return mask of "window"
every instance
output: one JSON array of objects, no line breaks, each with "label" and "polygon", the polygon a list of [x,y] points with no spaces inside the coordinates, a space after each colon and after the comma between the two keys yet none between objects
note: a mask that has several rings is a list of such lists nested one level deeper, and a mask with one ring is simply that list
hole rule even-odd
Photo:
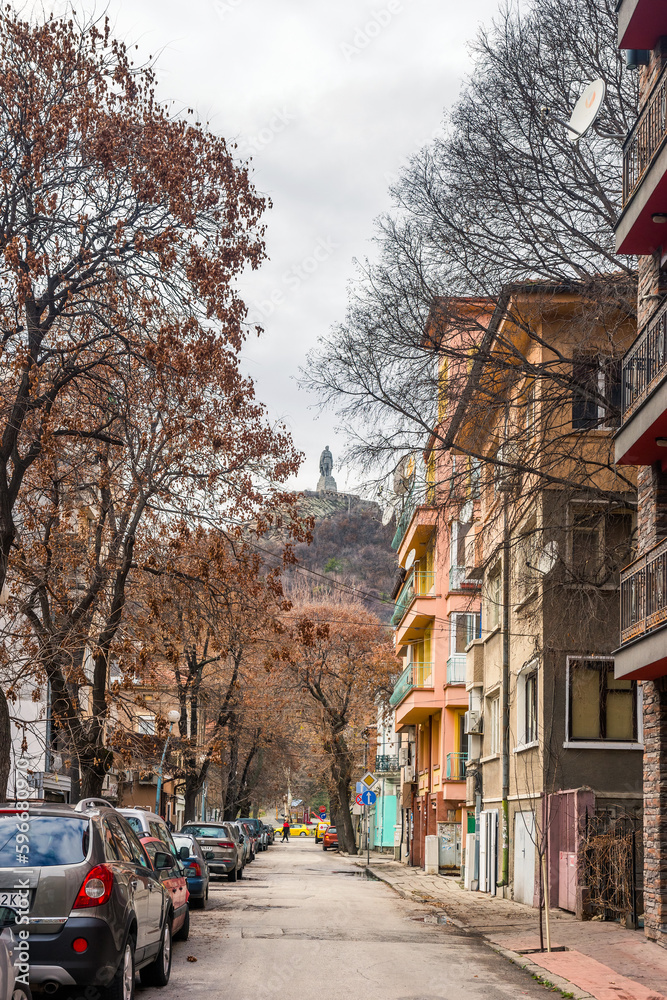
[{"label": "window", "polygon": [[536,743],[538,739],[538,679],[539,675],[537,661],[531,661],[520,672],[517,678],[517,748]]},{"label": "window", "polygon": [[638,737],[637,718],[637,686],[635,681],[614,678],[614,660],[598,657],[568,657],[567,671],[568,675],[568,739],[572,741],[594,741],[637,742]]},{"label": "window", "polygon": [[137,720],[139,732],[145,735],[155,735],[155,716],[151,715],[145,715],[141,716],[138,716]]},{"label": "window", "polygon": [[629,511],[617,510],[609,511],[604,508],[573,504],[571,516],[571,572],[576,579],[601,585],[620,586],[620,569],[632,559],[634,515]]},{"label": "window", "polygon": [[487,602],[487,612],[488,628],[492,630],[499,626],[501,619],[501,568],[499,563],[492,571],[488,579]]},{"label": "window", "polygon": [[469,458],[469,465],[470,496],[474,499],[479,499],[480,495],[481,471],[481,460],[474,458]]},{"label": "window", "polygon": [[620,414],[621,359],[597,354],[574,356],[572,364],[572,429],[586,430],[593,428],[607,428],[618,426]]},{"label": "window", "polygon": [[111,829],[106,821],[102,821],[101,828],[104,850],[105,860],[112,861],[120,860],[120,857],[113,834]]},{"label": "window", "polygon": [[536,384],[532,383],[526,395],[525,412],[525,436],[529,442],[536,434],[537,429],[536,422],[537,418],[536,395]]},{"label": "window", "polygon": [[107,821],[113,832],[117,847],[120,860],[133,864],[135,860],[133,852],[126,834],[117,817],[109,816]]},{"label": "window", "polygon": [[535,590],[540,578],[539,571],[535,568],[538,560],[539,540],[536,519],[533,515],[523,527],[517,544],[517,556],[514,567],[516,575],[517,588],[521,599],[525,599]]},{"label": "window", "polygon": [[537,740],[537,683],[538,681],[537,670],[526,675],[524,685],[524,743],[531,743]]},{"label": "window", "polygon": [[490,753],[494,755],[499,754],[501,750],[500,723],[500,697],[497,696],[489,699],[489,724],[490,746]]},{"label": "window", "polygon": [[480,636],[480,618],[479,614],[473,613],[455,613],[450,616],[450,654],[464,654],[468,645],[476,638]]}]

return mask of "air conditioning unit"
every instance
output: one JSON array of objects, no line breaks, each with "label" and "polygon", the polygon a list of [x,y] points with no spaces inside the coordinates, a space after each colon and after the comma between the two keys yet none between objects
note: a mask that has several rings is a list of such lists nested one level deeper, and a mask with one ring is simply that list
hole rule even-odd
[{"label": "air conditioning unit", "polygon": [[404,767],[408,765],[409,755],[409,748],[406,746],[399,748],[399,766]]},{"label": "air conditioning unit", "polygon": [[483,717],[479,711],[467,711],[464,716],[464,731],[466,735],[483,735]]},{"label": "air conditioning unit", "polygon": [[403,773],[403,778],[404,782],[414,782],[415,778],[414,769],[414,765],[405,766]]}]

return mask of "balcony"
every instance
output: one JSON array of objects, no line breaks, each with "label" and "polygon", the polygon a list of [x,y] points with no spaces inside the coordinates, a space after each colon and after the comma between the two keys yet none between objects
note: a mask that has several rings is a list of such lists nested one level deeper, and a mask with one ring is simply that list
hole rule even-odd
[{"label": "balcony", "polygon": [[383,773],[398,772],[400,769],[399,760],[398,756],[382,755],[377,755],[376,757],[375,770],[374,768],[375,773]]},{"label": "balcony", "polygon": [[465,769],[468,754],[464,753],[448,753],[446,756],[446,774],[447,780],[456,781],[464,781],[466,777]]},{"label": "balcony", "polygon": [[618,0],[617,5],[618,31],[618,44],[620,49],[653,49],[661,35],[667,35],[667,8],[663,0]]},{"label": "balcony", "polygon": [[653,221],[653,215],[667,212],[667,94],[667,67],[665,67],[655,84],[636,123],[626,139],[623,149],[623,210],[616,227],[616,249],[618,253],[647,255],[655,252],[667,239],[666,227]]},{"label": "balcony", "polygon": [[391,625],[398,625],[402,619],[415,598],[422,596],[433,596],[434,582],[434,573],[430,572],[412,570],[406,579],[395,605],[395,609],[391,619]]},{"label": "balcony", "polygon": [[618,464],[650,465],[667,457],[666,449],[655,442],[667,437],[667,390],[665,386],[667,375],[667,303],[665,303],[647,325],[625,355],[622,367],[622,424],[615,436],[615,457]]},{"label": "balcony", "polygon": [[667,540],[666,538],[621,572],[621,647],[615,651],[615,674],[617,678],[650,679],[667,675],[667,645],[664,627],[667,622]]},{"label": "balcony", "polygon": [[467,657],[465,653],[457,653],[451,655],[447,661],[447,684],[464,684],[466,680],[466,667]]},{"label": "balcony", "polygon": [[392,542],[392,546],[397,552],[399,565],[403,565],[407,556],[411,549],[415,548],[415,558],[420,559],[425,554],[429,541],[437,524],[438,509],[428,505],[406,508],[405,517],[401,517],[396,533]]},{"label": "balcony", "polygon": [[433,663],[411,663],[403,672],[396,684],[390,699],[390,706],[397,707],[414,689],[430,689],[433,685]]},{"label": "balcony", "polygon": [[481,589],[481,579],[471,576],[467,567],[463,566],[451,566],[449,573],[449,586],[450,592],[454,591],[463,592],[472,592]]}]

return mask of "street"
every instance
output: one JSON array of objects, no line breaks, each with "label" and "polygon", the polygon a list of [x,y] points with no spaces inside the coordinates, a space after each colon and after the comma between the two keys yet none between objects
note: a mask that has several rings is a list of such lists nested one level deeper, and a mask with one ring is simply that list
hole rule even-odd
[{"label": "street", "polygon": [[314,841],[296,838],[259,855],[239,883],[213,882],[207,911],[192,913],[190,941],[175,947],[171,983],[163,990],[142,990],[149,1000],[181,1000],[218,995],[238,1000],[335,994],[368,1000],[455,1000],[462,998],[544,997],[545,990],[474,937],[463,935],[455,927],[437,924],[432,909],[402,899],[383,883],[368,879],[335,853],[325,853]]}]

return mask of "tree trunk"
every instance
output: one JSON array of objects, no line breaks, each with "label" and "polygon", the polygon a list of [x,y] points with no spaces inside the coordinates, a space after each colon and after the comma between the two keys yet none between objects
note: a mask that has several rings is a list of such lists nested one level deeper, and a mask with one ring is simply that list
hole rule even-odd
[{"label": "tree trunk", "polygon": [[11,726],[8,706],[4,692],[0,688],[0,801],[6,801],[7,787],[11,764]]},{"label": "tree trunk", "polygon": [[105,775],[112,765],[113,761],[113,752],[103,747],[91,746],[78,753],[80,772],[80,792],[81,798],[96,797],[102,797],[102,791]]},{"label": "tree trunk", "polygon": [[338,842],[350,855],[357,855],[357,850],[349,804],[349,789],[350,783],[349,778],[341,777],[336,785],[336,807]]},{"label": "tree trunk", "polygon": [[184,816],[184,822],[188,822],[193,821],[197,818],[195,814],[196,804],[196,799],[200,789],[200,786],[188,781],[186,777]]}]

